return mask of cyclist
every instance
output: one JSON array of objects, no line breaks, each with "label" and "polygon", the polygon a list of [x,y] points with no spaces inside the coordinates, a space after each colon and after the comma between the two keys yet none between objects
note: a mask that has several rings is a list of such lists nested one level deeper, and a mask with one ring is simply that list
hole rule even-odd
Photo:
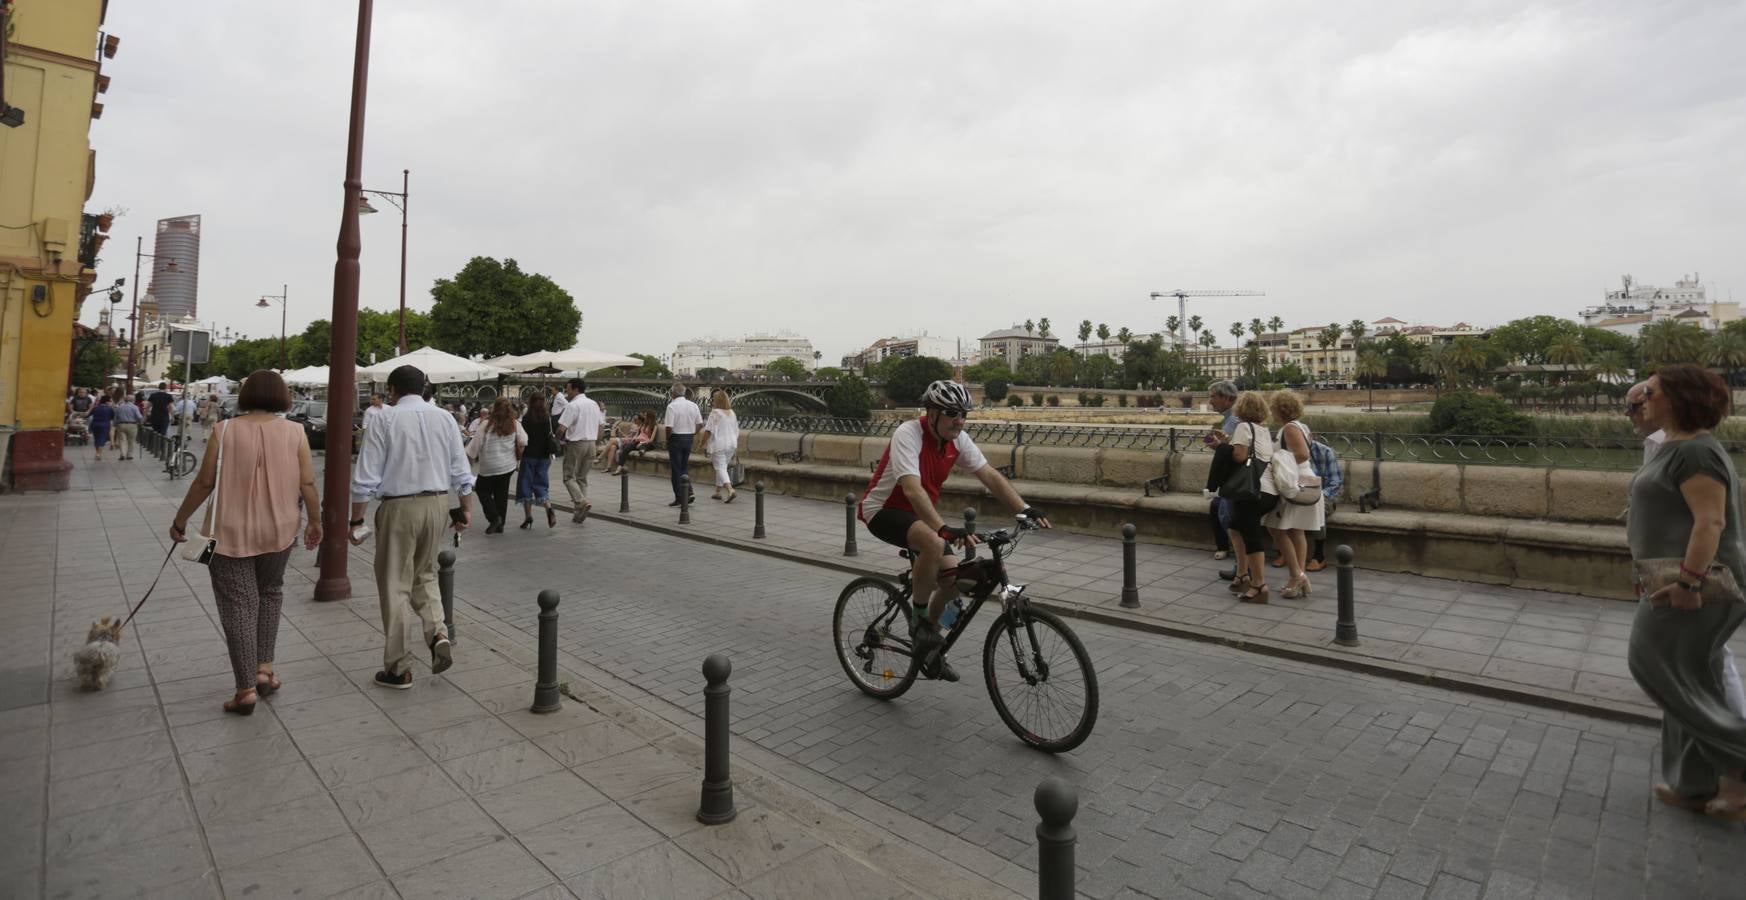
[{"label": "cyclist", "polygon": [[973,531],[948,526],[935,508],[944,482],[954,467],[973,474],[998,500],[1047,529],[1049,522],[1043,513],[1026,505],[1009,481],[992,466],[963,429],[972,402],[967,388],[955,382],[943,380],[931,383],[923,394],[924,415],[899,425],[879,461],[859,507],[859,516],[874,536],[887,543],[913,551],[912,578],[914,599],[928,598],[925,617],[918,617],[914,635],[915,649],[926,677],[956,682],[959,678],[938,652],[944,641],[937,622],[956,592],[952,583],[937,576],[955,563],[947,558],[949,545],[975,543]]}]

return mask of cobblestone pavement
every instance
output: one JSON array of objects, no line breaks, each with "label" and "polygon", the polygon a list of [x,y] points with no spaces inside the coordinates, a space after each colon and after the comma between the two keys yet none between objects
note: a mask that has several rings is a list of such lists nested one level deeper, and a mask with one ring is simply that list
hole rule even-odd
[{"label": "cobblestone pavement", "polygon": [[[727,652],[734,661],[735,730],[749,758],[776,757],[804,765],[842,808],[879,806],[914,817],[975,848],[955,858],[1007,885],[1024,886],[1035,856],[1031,788],[1045,775],[1060,775],[1079,786],[1079,889],[1090,897],[1300,896],[1305,897],[1739,897],[1746,882],[1741,829],[1652,803],[1658,731],[1645,727],[1410,684],[1095,623],[1074,623],[1098,665],[1104,703],[1095,735],[1076,752],[1054,758],[1023,748],[993,713],[971,654],[955,653],[964,683],[923,683],[892,704],[868,699],[849,686],[831,651],[828,618],[845,574],[597,521],[466,538],[457,575],[462,638],[488,616],[512,631],[533,624],[537,591],[552,587],[563,593],[561,642],[577,670],[614,676],[649,709],[693,708],[698,661],[709,652]],[[1045,534],[1020,551],[1028,554],[1071,536]]]},{"label": "cobblestone pavement", "polygon": [[[1335,576],[1331,546],[1328,569],[1310,576],[1315,592],[1301,601],[1279,598],[1284,569],[1269,569],[1274,601],[1261,606],[1237,603],[1216,573],[1231,563],[1212,561],[1209,552],[1154,543],[1138,544],[1136,571],[1140,609],[1121,609],[1121,537],[1057,533],[1028,545],[1012,567],[1014,580],[1031,585],[1031,595],[1115,620],[1391,672],[1418,681],[1471,686],[1521,697],[1542,697],[1565,708],[1588,706],[1658,722],[1659,713],[1630,677],[1624,658],[1634,606],[1628,602],[1359,569],[1355,573],[1355,608],[1362,645],[1351,649],[1334,644]],[[748,483],[731,506],[716,503],[702,490],[686,531],[715,540],[780,549],[815,559],[883,571],[891,561],[887,548],[862,527],[857,529],[858,558],[845,558],[844,504],[766,494],[768,538],[752,540],[753,493]],[[632,476],[630,521],[677,528],[669,484],[663,477]],[[595,474],[595,512],[618,518],[620,484]],[[1002,510],[985,506],[979,527],[992,528],[1011,521]],[[1736,655],[1746,659],[1746,633],[1732,641]]]}]

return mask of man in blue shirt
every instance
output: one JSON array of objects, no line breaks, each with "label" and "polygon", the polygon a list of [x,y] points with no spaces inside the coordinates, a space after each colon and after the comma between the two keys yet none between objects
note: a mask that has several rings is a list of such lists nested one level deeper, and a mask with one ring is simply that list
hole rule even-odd
[{"label": "man in blue shirt", "polygon": [[1310,447],[1311,464],[1315,473],[1321,480],[1321,489],[1324,496],[1324,523],[1322,528],[1314,534],[1312,559],[1305,567],[1308,572],[1320,571],[1326,568],[1324,555],[1327,526],[1336,508],[1336,502],[1343,484],[1343,478],[1338,458],[1332,447],[1318,440],[1312,440]]}]

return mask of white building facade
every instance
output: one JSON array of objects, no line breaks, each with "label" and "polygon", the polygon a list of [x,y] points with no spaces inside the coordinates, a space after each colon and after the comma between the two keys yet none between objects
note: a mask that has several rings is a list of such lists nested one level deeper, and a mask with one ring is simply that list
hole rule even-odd
[{"label": "white building facade", "polygon": [[678,344],[669,366],[677,376],[693,376],[702,369],[716,368],[738,373],[747,373],[759,370],[777,359],[790,357],[802,363],[810,371],[818,368],[810,339],[791,333],[773,335],[757,334],[734,340],[696,339]]},{"label": "white building facade", "polygon": [[1646,325],[1671,319],[1712,331],[1740,318],[1740,305],[1736,302],[1711,302],[1698,274],[1690,274],[1677,279],[1672,287],[1637,284],[1631,275],[1622,276],[1622,289],[1605,292],[1603,303],[1583,309],[1577,316],[1583,325],[1636,337]]}]

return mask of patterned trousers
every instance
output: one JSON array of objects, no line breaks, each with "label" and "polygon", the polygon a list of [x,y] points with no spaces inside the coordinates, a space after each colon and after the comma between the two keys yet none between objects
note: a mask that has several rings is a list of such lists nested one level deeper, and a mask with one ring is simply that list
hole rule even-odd
[{"label": "patterned trousers", "polygon": [[239,558],[214,554],[209,565],[216,604],[226,638],[238,692],[255,687],[258,664],[273,662],[282,604],[282,581],[292,547],[279,552]]}]

